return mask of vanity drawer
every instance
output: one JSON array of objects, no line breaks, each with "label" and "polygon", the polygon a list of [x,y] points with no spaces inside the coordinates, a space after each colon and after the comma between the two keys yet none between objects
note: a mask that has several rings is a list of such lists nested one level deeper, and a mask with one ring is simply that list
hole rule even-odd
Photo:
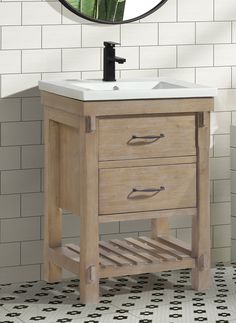
[{"label": "vanity drawer", "polygon": [[[191,207],[196,207],[196,164],[182,164],[180,165],[172,165],[124,168],[106,169],[100,169],[99,174],[99,215],[108,214],[134,212],[167,209]],[[156,192],[152,191],[153,189],[161,190]],[[151,190],[151,191],[142,191],[140,190]]]},{"label": "vanity drawer", "polygon": [[140,117],[129,117],[109,119],[99,119],[99,160],[118,160],[144,158],[161,157],[179,156],[196,155],[195,138],[195,115],[176,116]]}]

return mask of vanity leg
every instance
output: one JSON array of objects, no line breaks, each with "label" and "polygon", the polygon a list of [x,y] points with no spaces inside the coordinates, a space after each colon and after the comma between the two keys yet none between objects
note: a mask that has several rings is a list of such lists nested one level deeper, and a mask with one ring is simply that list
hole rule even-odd
[{"label": "vanity leg", "polygon": [[163,218],[165,217],[157,219],[152,219],[151,222],[151,236],[154,240],[157,236],[159,236],[163,235],[168,234],[169,228],[169,222],[168,218]]},{"label": "vanity leg", "polygon": [[47,109],[45,106],[44,121],[44,135],[45,149],[44,188],[44,192],[45,196],[44,205],[44,271],[44,279],[48,282],[56,282],[61,280],[61,268],[51,262],[49,255],[49,248],[61,247],[61,209],[58,207],[59,203],[58,198],[59,200],[59,124],[49,119]]},{"label": "vanity leg", "polygon": [[80,299],[82,303],[98,303],[99,299],[99,232],[98,209],[98,160],[97,133],[96,129],[90,132],[86,132],[85,122],[85,118],[81,118],[79,133],[80,165],[79,175],[80,179],[80,196],[79,200],[80,204],[79,208],[80,220]]},{"label": "vanity leg", "polygon": [[198,125],[197,148],[198,161],[197,166],[197,205],[198,213],[193,217],[192,230],[192,255],[196,260],[196,268],[192,269],[192,288],[200,291],[209,288],[211,283],[210,258],[210,223],[209,200],[209,179],[208,175],[209,159],[209,123],[210,117],[208,112],[198,114]]}]

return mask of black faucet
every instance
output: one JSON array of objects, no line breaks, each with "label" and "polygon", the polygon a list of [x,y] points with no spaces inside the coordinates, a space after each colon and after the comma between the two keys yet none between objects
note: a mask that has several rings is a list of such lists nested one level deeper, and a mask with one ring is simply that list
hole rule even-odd
[{"label": "black faucet", "polygon": [[115,46],[116,44],[121,45],[118,43],[109,41],[105,41],[104,44],[104,64],[103,69],[104,67],[103,74],[103,81],[116,81],[115,76],[115,64],[116,62],[120,64],[122,64],[126,62],[126,59],[115,56]]}]

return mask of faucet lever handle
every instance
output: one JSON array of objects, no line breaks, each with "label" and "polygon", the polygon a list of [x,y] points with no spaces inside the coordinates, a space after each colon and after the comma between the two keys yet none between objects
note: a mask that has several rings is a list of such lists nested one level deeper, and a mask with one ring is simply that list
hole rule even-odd
[{"label": "faucet lever handle", "polygon": [[104,41],[104,46],[107,47],[115,47],[115,45],[122,45],[120,43],[111,41]]}]

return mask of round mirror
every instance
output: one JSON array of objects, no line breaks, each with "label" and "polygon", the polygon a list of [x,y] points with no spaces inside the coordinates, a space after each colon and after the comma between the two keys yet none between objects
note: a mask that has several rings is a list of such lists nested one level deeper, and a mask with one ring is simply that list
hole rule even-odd
[{"label": "round mirror", "polygon": [[160,8],[163,4],[167,2],[168,0],[108,0],[58,0],[71,11],[85,19],[101,23],[110,24],[118,24],[130,22],[140,19],[150,14]]}]

